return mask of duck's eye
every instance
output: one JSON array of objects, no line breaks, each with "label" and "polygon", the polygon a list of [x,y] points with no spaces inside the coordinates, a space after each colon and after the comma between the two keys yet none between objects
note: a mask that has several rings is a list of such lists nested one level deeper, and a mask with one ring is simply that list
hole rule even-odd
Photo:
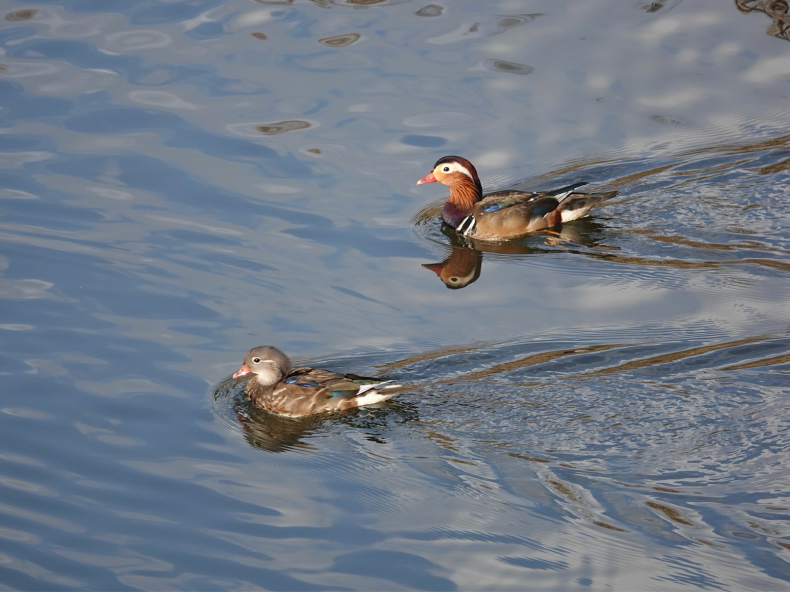
[{"label": "duck's eye", "polygon": [[443,173],[444,171],[445,173],[450,171],[450,167],[448,166],[444,166],[442,169]]},{"label": "duck's eye", "polygon": [[261,358],[257,357],[256,357],[252,359],[253,363],[257,364],[261,362]]}]

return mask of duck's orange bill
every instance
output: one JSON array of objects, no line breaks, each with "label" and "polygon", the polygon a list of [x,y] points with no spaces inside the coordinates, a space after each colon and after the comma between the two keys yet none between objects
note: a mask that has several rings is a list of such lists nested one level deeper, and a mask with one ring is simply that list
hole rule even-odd
[{"label": "duck's orange bill", "polygon": [[244,375],[248,374],[252,371],[244,364],[235,374],[234,372],[233,378],[237,378]]},{"label": "duck's orange bill", "polygon": [[432,171],[431,173],[419,180],[416,184],[421,184],[428,183],[437,182],[437,180],[434,175]]}]

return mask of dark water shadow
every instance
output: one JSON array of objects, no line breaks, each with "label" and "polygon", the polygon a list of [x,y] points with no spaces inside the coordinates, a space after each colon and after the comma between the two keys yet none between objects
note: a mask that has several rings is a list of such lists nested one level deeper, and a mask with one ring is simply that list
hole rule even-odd
[{"label": "dark water shadow", "polygon": [[[718,338],[712,327],[700,326],[673,343],[656,327],[656,342],[617,342],[620,330],[583,335],[571,340],[492,344],[435,350],[389,363],[385,370],[401,373],[421,372],[433,378],[421,406],[423,436],[451,455],[463,450],[469,441],[477,441],[476,458],[502,454],[537,472],[537,481],[570,512],[585,522],[612,533],[628,531],[652,532],[663,539],[709,543],[719,537],[705,534],[702,524],[715,525],[720,518],[713,512],[703,516],[698,513],[701,484],[708,483],[715,487],[721,479],[740,478],[763,470],[758,459],[783,430],[770,419],[783,400],[773,398],[783,389],[790,360],[788,332],[735,339]],[[643,466],[644,459],[657,455],[673,469],[654,473]],[[717,462],[697,467],[695,459],[714,450]],[[613,486],[622,501],[604,503],[600,497],[610,495]],[[754,536],[764,548],[773,542],[763,534]],[[728,501],[710,495],[711,509]],[[603,461],[608,469],[589,471],[588,462],[596,466]],[[741,371],[770,368],[770,373],[749,374]],[[451,403],[454,414],[441,413]],[[500,458],[492,464],[509,466]],[[730,424],[737,415],[737,430]],[[463,421],[456,421],[458,413],[463,413]]]}]

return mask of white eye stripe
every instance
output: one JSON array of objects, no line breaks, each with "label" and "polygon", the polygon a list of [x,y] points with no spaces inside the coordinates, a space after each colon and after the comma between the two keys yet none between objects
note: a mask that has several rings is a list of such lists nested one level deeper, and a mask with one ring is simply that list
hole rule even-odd
[{"label": "white eye stripe", "polygon": [[473,178],[473,177],[470,171],[465,167],[459,164],[458,165],[458,170],[466,175],[471,179]]},{"label": "white eye stripe", "polygon": [[457,162],[451,162],[441,165],[442,172],[446,173],[455,172],[459,172],[464,174],[471,179],[474,180],[474,179],[470,171],[464,166]]}]

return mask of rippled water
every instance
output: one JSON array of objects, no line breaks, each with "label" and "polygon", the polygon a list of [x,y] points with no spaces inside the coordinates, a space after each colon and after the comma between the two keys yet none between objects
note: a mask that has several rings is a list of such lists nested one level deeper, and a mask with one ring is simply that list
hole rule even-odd
[{"label": "rippled water", "polygon": [[[599,2],[343,0],[127,0],[8,2],[0,15],[0,381],[0,584],[10,589],[418,589],[666,589],[781,590],[790,583],[790,201],[790,38],[785,3],[753,0]],[[475,244],[443,230],[437,218],[445,188],[414,184],[444,154],[461,154],[476,163],[486,188],[549,188],[583,180],[621,193],[588,218],[510,243]],[[414,386],[382,407],[343,415],[287,420],[250,407],[231,375],[250,346],[275,343],[296,360],[342,371],[393,376]]]}]

